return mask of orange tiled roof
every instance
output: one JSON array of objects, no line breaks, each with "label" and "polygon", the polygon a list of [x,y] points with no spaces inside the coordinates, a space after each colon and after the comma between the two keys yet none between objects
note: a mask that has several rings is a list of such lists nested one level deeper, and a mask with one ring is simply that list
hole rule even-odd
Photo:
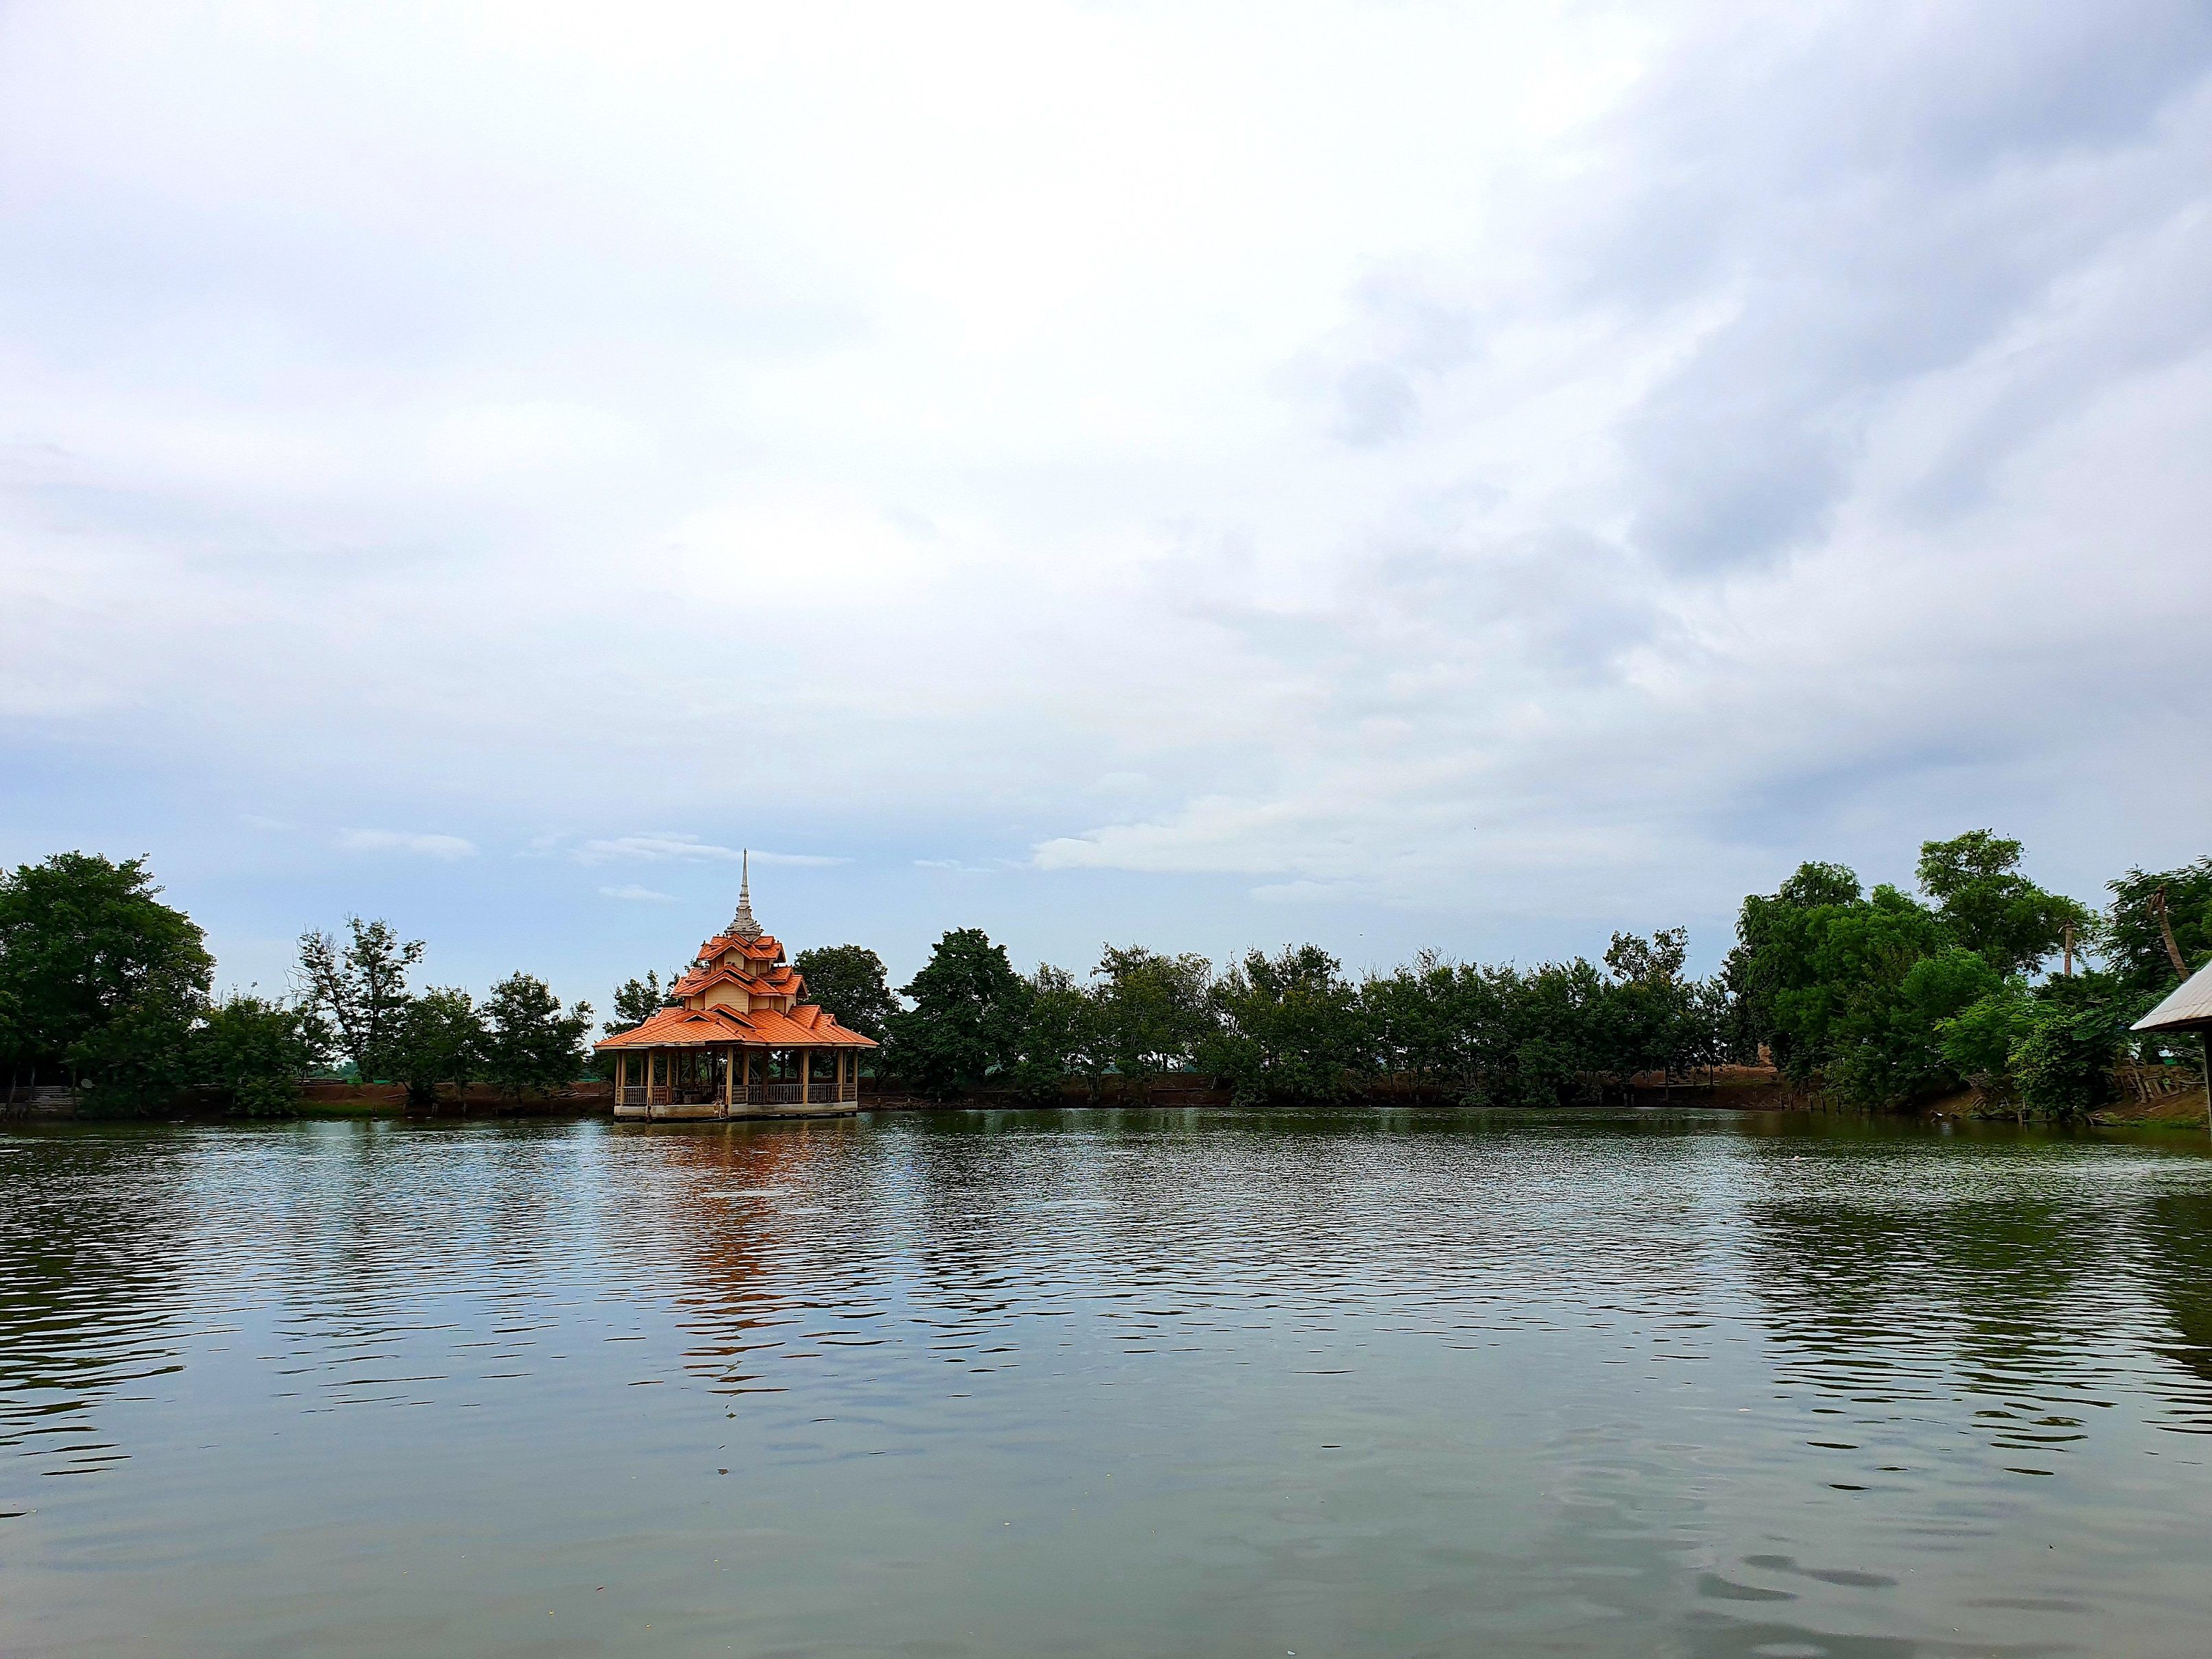
[{"label": "orange tiled roof", "polygon": [[725,1006],[707,1009],[662,1008],[633,1030],[605,1038],[593,1046],[599,1049],[728,1045],[732,1043],[779,1047],[838,1047],[877,1048],[875,1042],[842,1026],[817,1005],[800,1005],[787,1013],[766,1009],[741,1013]]},{"label": "orange tiled roof", "polygon": [[764,973],[754,973],[731,965],[719,964],[712,967],[695,966],[671,985],[670,994],[681,997],[696,994],[717,983],[732,983],[767,994],[800,994],[804,985],[794,969],[781,966]]},{"label": "orange tiled roof", "polygon": [[783,945],[773,936],[763,934],[757,939],[749,939],[738,935],[721,934],[705,941],[699,952],[701,957],[716,957],[735,950],[751,960],[770,962],[778,961],[783,956]]}]

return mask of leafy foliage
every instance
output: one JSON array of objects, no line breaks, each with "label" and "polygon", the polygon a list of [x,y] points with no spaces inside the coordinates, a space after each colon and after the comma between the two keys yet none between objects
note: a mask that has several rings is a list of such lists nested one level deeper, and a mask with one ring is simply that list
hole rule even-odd
[{"label": "leafy foliage", "polygon": [[493,985],[482,1008],[483,1077],[512,1097],[554,1091],[574,1083],[581,1073],[586,1060],[582,1043],[592,1026],[592,1011],[588,1002],[580,1000],[567,1011],[543,980],[519,971]]},{"label": "leafy foliage", "polygon": [[1254,950],[1212,985],[1209,1000],[1216,1021],[1195,1045],[1201,1067],[1230,1079],[1238,1102],[1271,1100],[1316,1103],[1339,1099],[1370,1066],[1369,1024],[1358,990],[1344,979],[1338,959],[1311,945],[1284,950],[1274,957]]},{"label": "leafy foliage", "polygon": [[2100,922],[2099,945],[2109,969],[2125,989],[2148,997],[2161,997],[2173,989],[2179,978],[2167,951],[2158,915],[2160,901],[2185,968],[2193,973],[2212,959],[2212,855],[2172,870],[2147,872],[2136,867],[2107,884],[2112,900]]},{"label": "leafy foliage", "polygon": [[2112,999],[2076,1000],[2050,997],[2034,1001],[2014,1040],[2009,1059],[2022,1103],[2031,1110],[2059,1120],[2082,1116],[2114,1098],[2113,1064],[2126,1038],[2127,1016]]},{"label": "leafy foliage", "polygon": [[2059,951],[2069,927],[2085,934],[2092,923],[2092,913],[2075,901],[2048,892],[2018,872],[2023,845],[1985,829],[1970,831],[1948,841],[1924,842],[1917,869],[1921,889],[1935,903],[1937,915],[1957,946],[1973,952],[2000,975],[2033,972]]},{"label": "leafy foliage", "polygon": [[862,945],[847,945],[811,948],[799,953],[791,963],[805,981],[808,999],[823,1007],[841,1025],[880,1042],[884,1039],[889,1018],[898,1010],[897,1000],[887,984],[885,966],[877,952]]},{"label": "leafy foliage", "polygon": [[189,1034],[209,994],[214,969],[200,929],[183,913],[162,903],[143,857],[115,863],[98,855],[71,851],[0,876],[0,1036],[12,1077],[76,1083],[118,1105],[144,1104],[175,1091],[189,1070]]},{"label": "leafy foliage", "polygon": [[[665,1004],[666,994],[657,973],[651,970],[641,979],[633,977],[617,987],[611,1000],[613,1016],[603,1027],[603,1035],[612,1036],[636,1028]],[[672,981],[679,975],[671,975]]]},{"label": "leafy foliage", "polygon": [[1017,1091],[1035,1100],[1058,1099],[1064,1078],[1079,1077],[1085,1079],[1095,1100],[1106,1068],[1096,995],[1064,969],[1044,963],[1028,980],[1028,1006],[1011,1079]]},{"label": "leafy foliage", "polygon": [[1033,989],[1012,967],[1005,951],[978,928],[950,931],[940,939],[928,961],[901,993],[915,1006],[890,1016],[886,1022],[891,1063],[917,1090],[934,1098],[949,1098],[996,1078],[1012,1079],[1022,1058]]},{"label": "leafy foliage", "polygon": [[330,933],[313,932],[302,935],[299,947],[299,972],[307,1005],[333,1024],[339,1050],[352,1062],[363,1083],[393,1074],[392,1046],[398,1034],[409,1000],[407,975],[426,948],[422,940],[403,941],[386,921],[365,921],[357,915],[347,919],[348,937],[343,945]]},{"label": "leafy foliage", "polygon": [[329,1029],[313,1012],[249,993],[237,993],[212,1005],[193,1038],[192,1080],[216,1091],[233,1110],[249,1115],[276,1115],[296,1111],[302,1082],[322,1061],[330,1044]]},{"label": "leafy foliage", "polygon": [[[451,1086],[465,1099],[468,1086],[486,1075],[490,1063],[491,1035],[468,992],[454,988],[431,988],[408,1002],[388,1051],[392,1074],[405,1087],[410,1105],[420,1108],[434,1104],[440,1085]],[[577,1036],[588,1028],[589,1009],[582,1007]],[[572,1079],[573,1070],[561,1082]]]},{"label": "leafy foliage", "polygon": [[1095,971],[1095,1039],[1113,1071],[1144,1092],[1153,1075],[1185,1068],[1212,1028],[1209,997],[1212,968],[1205,957],[1194,955],[1167,956],[1144,947],[1106,948]]}]

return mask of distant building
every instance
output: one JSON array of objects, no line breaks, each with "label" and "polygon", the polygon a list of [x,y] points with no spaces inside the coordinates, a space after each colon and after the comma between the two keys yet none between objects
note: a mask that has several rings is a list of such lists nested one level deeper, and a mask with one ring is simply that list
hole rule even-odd
[{"label": "distant building", "polygon": [[595,1048],[615,1060],[615,1110],[618,1118],[705,1119],[850,1113],[857,1109],[859,1055],[877,1043],[839,1024],[821,1007],[805,1002],[803,978],[786,963],[785,950],[754,918],[750,899],[748,865],[742,872],[738,908],[726,929],[702,945],[693,966],[670,988],[670,1002],[637,1027],[600,1041]]}]

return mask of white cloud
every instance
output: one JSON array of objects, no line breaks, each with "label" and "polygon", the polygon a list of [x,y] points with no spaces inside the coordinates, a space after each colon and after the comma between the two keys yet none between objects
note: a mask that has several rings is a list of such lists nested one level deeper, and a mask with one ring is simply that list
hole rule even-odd
[{"label": "white cloud", "polygon": [[[533,15],[532,26],[295,9],[209,30],[158,10],[19,9],[1,55],[0,707],[52,799],[109,798],[154,767],[230,828],[238,799],[303,823],[436,812],[586,865],[734,863],[740,836],[631,829],[690,822],[860,854],[885,880],[868,898],[920,937],[944,921],[935,868],[1028,860],[1043,927],[1082,947],[1121,921],[1108,884],[1188,877],[1256,907],[1327,889],[1351,925],[1376,911],[1585,915],[1682,904],[1718,915],[1791,864],[1993,822],[2075,883],[2197,848],[2212,775],[2176,765],[2212,684],[2212,594],[2201,528],[2212,516],[2212,18],[2189,0],[1976,0],[1910,14],[1836,0],[1770,9],[1632,3],[1477,8],[1292,6],[1262,31],[1236,12],[1036,3],[983,14],[644,7],[613,37],[586,13]],[[366,830],[348,851],[473,851],[458,839]]]},{"label": "white cloud", "polygon": [[[698,836],[681,832],[659,831],[584,841],[574,851],[578,862],[592,863],[623,860],[736,863],[746,855],[743,850],[708,842]],[[850,863],[849,858],[753,849],[749,854],[751,861],[765,865],[805,867],[827,867]]]},{"label": "white cloud", "polygon": [[343,850],[353,852],[396,852],[448,860],[476,855],[478,848],[470,840],[453,835],[369,829],[348,829],[340,835],[337,844]]},{"label": "white cloud", "polygon": [[636,902],[675,902],[674,896],[634,883],[613,886],[604,886],[599,889],[599,896],[616,900]]}]

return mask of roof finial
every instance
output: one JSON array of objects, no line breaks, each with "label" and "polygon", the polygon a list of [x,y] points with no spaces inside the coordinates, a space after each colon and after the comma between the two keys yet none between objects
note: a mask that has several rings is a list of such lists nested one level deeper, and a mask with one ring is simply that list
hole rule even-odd
[{"label": "roof finial", "polygon": [[729,930],[731,935],[750,941],[759,939],[764,931],[755,918],[750,905],[749,888],[749,848],[741,851],[741,878],[740,894],[736,912]]}]

